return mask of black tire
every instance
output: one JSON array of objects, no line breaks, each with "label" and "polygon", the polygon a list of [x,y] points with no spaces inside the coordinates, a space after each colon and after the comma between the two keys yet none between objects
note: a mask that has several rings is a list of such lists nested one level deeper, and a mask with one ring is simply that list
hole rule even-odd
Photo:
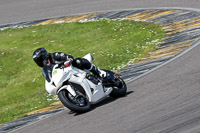
[{"label": "black tire", "polygon": [[127,92],[127,88],[126,84],[123,80],[123,79],[119,77],[117,78],[120,82],[120,84],[118,86],[114,87],[113,88],[112,93],[111,91],[110,96],[116,98],[120,97],[125,96]]},{"label": "black tire", "polygon": [[58,96],[63,105],[65,106],[72,111],[79,113],[83,113],[89,111],[91,106],[91,104],[90,104],[88,99],[83,95],[78,95],[77,99],[78,98],[81,98],[81,100],[84,99],[84,105],[81,106],[77,104],[74,102],[73,101],[70,97],[70,95],[68,91],[64,89],[65,90],[61,90],[58,94]]}]

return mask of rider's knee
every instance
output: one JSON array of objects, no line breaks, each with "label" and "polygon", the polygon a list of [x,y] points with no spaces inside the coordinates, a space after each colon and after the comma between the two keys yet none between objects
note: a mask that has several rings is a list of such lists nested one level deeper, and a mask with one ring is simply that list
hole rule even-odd
[{"label": "rider's knee", "polygon": [[81,69],[90,69],[92,65],[91,64],[87,59],[81,58],[76,58],[73,62],[73,66],[74,66]]}]

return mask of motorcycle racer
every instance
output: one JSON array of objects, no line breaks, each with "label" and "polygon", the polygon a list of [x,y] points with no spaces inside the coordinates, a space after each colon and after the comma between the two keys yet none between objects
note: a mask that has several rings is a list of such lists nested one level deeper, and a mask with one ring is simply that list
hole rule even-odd
[{"label": "motorcycle racer", "polygon": [[33,53],[33,59],[38,66],[41,67],[51,64],[55,64],[64,65],[64,62],[69,61],[73,62],[72,63],[72,66],[76,67],[82,70],[86,69],[92,72],[92,73],[98,77],[100,77],[98,68],[94,65],[90,63],[87,59],[82,58],[78,58],[74,59],[75,58],[71,55],[68,55],[64,53],[60,52],[50,53],[49,54],[45,48],[40,48],[36,49]]},{"label": "motorcycle racer", "polygon": [[[114,98],[121,97],[126,95],[127,89],[126,84],[120,76],[109,70],[101,69],[103,70],[98,70],[97,67],[92,64],[93,57],[89,54],[86,55],[82,58],[78,58],[74,59],[73,55],[68,55],[62,52],[48,53],[45,48],[37,48],[33,53],[33,59],[38,66],[42,67],[42,73],[45,78],[45,85],[46,91],[50,94],[58,95],[59,100],[61,101],[63,105],[69,109],[74,112],[83,113],[89,111],[91,108],[91,104],[94,104],[109,96]],[[87,70],[89,70],[94,74],[89,74]],[[99,74],[103,75],[101,78]],[[82,69],[83,71],[78,70]]]}]

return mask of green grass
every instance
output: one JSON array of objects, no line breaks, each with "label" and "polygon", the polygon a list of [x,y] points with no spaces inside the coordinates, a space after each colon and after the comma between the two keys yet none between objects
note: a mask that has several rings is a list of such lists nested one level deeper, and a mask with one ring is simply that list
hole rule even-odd
[{"label": "green grass", "polygon": [[73,55],[75,57],[81,57],[90,52],[94,57],[94,61],[93,63],[101,68],[113,70],[117,71],[128,65],[126,64],[136,62],[153,50],[159,44],[160,40],[164,37],[165,33],[159,25],[151,24],[153,23],[136,22],[128,20],[119,21],[103,20],[99,21],[82,23],[78,22],[58,24],[53,24],[37,26],[32,26],[24,28],[8,29],[0,31],[0,109],[0,123],[4,123],[22,117],[25,113],[47,106],[56,100],[53,97],[48,95],[44,87],[44,79],[41,73],[41,68],[37,67],[32,58],[32,54],[34,50],[40,47],[45,47],[50,53],[57,52],[62,52]]}]

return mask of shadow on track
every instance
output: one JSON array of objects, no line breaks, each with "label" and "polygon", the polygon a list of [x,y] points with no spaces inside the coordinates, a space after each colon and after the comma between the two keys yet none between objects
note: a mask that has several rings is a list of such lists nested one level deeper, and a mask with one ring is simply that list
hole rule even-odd
[{"label": "shadow on track", "polygon": [[90,111],[83,113],[78,113],[73,111],[69,111],[69,114],[74,114],[74,116],[80,115],[83,114],[90,112],[95,109],[104,105],[108,104],[117,100],[123,98],[127,97],[128,95],[134,92],[135,91],[128,91],[126,95],[127,96],[117,98],[109,97],[108,97],[100,102],[95,104],[91,105],[91,107]]}]

